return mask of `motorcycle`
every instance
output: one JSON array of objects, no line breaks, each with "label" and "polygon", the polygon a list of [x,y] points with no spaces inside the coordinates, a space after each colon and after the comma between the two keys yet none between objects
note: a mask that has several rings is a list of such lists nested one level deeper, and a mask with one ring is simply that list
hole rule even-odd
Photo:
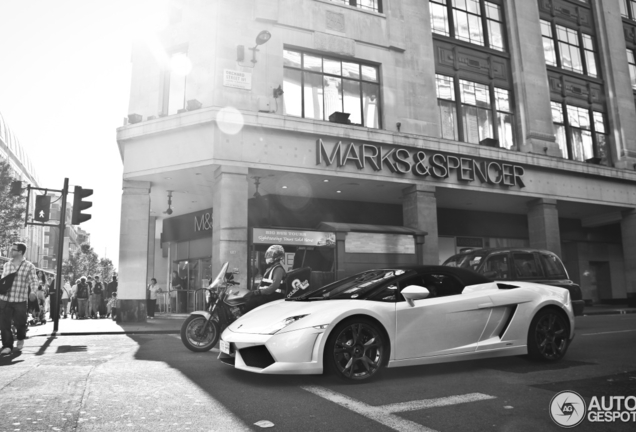
[{"label": "motorcycle", "polygon": [[207,352],[216,345],[224,329],[245,313],[246,304],[245,295],[248,291],[244,289],[231,290],[231,288],[240,284],[233,280],[233,273],[226,272],[230,263],[226,262],[214,281],[206,289],[207,311],[193,311],[183,324],[181,330],[181,339],[186,348],[195,352]]}]

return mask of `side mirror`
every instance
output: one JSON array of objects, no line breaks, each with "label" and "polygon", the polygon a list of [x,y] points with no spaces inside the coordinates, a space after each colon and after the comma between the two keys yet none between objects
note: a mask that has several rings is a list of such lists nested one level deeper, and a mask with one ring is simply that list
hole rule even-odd
[{"label": "side mirror", "polygon": [[430,294],[428,289],[420,286],[414,285],[410,285],[402,290],[401,295],[406,299],[410,306],[414,307],[414,301],[427,298]]},{"label": "side mirror", "polygon": [[487,278],[492,279],[496,278],[498,274],[497,271],[493,270],[482,273],[484,274],[482,275]]}]

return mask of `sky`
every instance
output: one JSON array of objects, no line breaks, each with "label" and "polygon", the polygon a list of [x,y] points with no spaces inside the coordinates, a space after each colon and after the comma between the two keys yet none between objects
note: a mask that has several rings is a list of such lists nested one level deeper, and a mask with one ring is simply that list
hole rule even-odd
[{"label": "sky", "polygon": [[92,219],[80,226],[91,234],[91,244],[100,257],[111,258],[117,267],[119,252],[119,233],[123,166],[116,140],[116,128],[122,126],[127,113],[130,87],[131,49],[134,38],[139,36],[139,24],[158,1],[141,0],[0,0],[0,112],[30,157],[43,188],[62,189],[65,176],[69,178],[70,190],[76,185],[94,190],[92,208],[85,212],[92,214]]}]

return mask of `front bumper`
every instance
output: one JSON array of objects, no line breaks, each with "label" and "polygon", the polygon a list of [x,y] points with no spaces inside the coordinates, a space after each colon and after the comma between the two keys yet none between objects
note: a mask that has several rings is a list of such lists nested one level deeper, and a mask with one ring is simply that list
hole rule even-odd
[{"label": "front bumper", "polygon": [[221,336],[221,340],[229,343],[231,349],[230,354],[220,352],[218,359],[224,363],[232,365],[237,369],[263,374],[321,374],[323,370],[322,354],[324,347],[324,330],[316,329],[311,327],[293,331],[271,335],[239,333],[226,329]]}]

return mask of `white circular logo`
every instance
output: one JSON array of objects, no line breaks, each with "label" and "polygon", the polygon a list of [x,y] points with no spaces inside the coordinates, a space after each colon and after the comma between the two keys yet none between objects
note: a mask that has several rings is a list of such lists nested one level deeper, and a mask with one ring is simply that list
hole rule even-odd
[{"label": "white circular logo", "polygon": [[551,419],[558,425],[565,428],[571,428],[580,424],[585,417],[586,411],[586,405],[584,400],[578,393],[570,391],[562,391],[554,396],[551,401],[549,406]]}]

